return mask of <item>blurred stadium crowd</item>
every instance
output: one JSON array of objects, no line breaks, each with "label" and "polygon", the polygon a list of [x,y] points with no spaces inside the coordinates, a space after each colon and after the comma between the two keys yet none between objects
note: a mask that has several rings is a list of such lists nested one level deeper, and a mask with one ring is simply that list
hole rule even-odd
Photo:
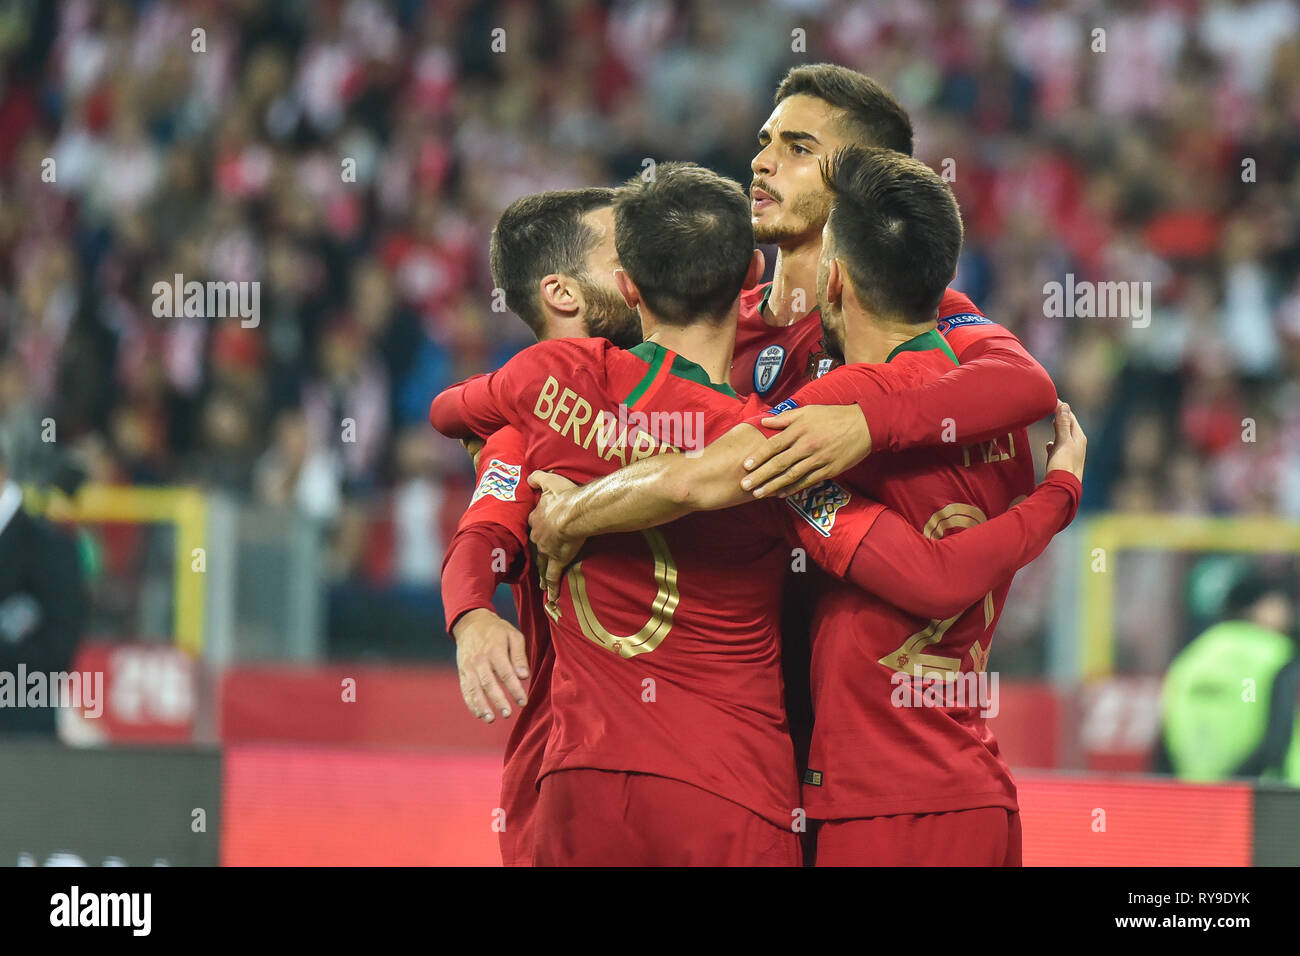
[{"label": "blurred stadium crowd", "polygon": [[[644,159],[695,159],[749,184],[749,163],[777,81],[792,64],[830,60],[865,71],[892,88],[913,115],[920,158],[950,174],[968,229],[957,283],[991,317],[1016,331],[1052,374],[1093,438],[1085,506],[1192,513],[1300,513],[1300,11],[1288,0],[853,2],[810,0],[756,2],[372,0],[15,1],[0,8],[0,436],[20,479],[46,481],[45,418],[94,480],[140,483],[194,482],[298,509],[332,528],[334,579],[364,574],[378,515],[392,530],[386,571],[411,582],[436,580],[442,541],[468,497],[469,461],[426,427],[428,399],[449,382],[499,364],[531,340],[520,321],[493,308],[487,237],[498,213],[515,197],[542,189],[619,181],[641,170]],[[1152,321],[1048,317],[1043,285],[1069,275],[1092,281],[1151,281]],[[154,282],[185,279],[260,281],[260,320],[154,317]],[[339,441],[343,418],[355,421],[354,441]]]}]

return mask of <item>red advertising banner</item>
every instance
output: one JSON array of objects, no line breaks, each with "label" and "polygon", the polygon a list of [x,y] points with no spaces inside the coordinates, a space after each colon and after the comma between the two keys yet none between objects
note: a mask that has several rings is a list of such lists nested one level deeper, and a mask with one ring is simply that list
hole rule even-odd
[{"label": "red advertising banner", "polygon": [[[500,757],[495,754],[386,752],[317,747],[236,745],[225,748],[221,861],[225,865],[499,865],[498,835],[493,828],[500,786]],[[1250,866],[1252,857],[1252,790],[1244,785],[1198,786],[1144,779],[1026,773],[1017,774],[1024,835],[1024,861],[1027,866]]]},{"label": "red advertising banner", "polygon": [[67,742],[79,745],[119,743],[188,744],[194,737],[198,698],[195,662],[187,653],[171,645],[88,643],[78,649],[73,668],[84,675],[92,675],[103,689],[102,709],[98,716],[87,716],[82,709],[66,708],[60,718],[60,735]]},{"label": "red advertising banner", "polygon": [[221,864],[236,866],[354,866],[501,865],[497,833],[492,829],[500,790],[501,757],[497,754],[367,752],[362,750],[281,745],[233,745],[225,748]]}]

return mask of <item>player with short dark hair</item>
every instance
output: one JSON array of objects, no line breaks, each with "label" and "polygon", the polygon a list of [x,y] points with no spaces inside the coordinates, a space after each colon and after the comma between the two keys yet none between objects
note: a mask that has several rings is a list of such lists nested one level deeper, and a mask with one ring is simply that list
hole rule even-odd
[{"label": "player with short dark hair", "polygon": [[[822,176],[823,166],[836,150],[848,146],[888,148],[910,156],[913,130],[905,110],[879,83],[859,72],[830,63],[794,67],[777,89],[772,112],[758,133],[758,151],[751,163],[752,220],[757,241],[778,246],[773,281],[744,290],[730,381],[741,395],[758,394],[775,406],[840,363],[843,357],[824,339],[816,297],[817,271],[831,195]],[[746,458],[743,487],[759,495],[803,491],[878,451],[898,451],[941,442],[969,442],[992,430],[1019,428],[1050,414],[1056,403],[1056,390],[1049,376],[1011,333],[988,320],[964,293],[947,287],[938,304],[936,325],[963,362],[949,374],[914,390],[868,395],[852,405],[806,407],[777,416],[765,424],[781,430]],[[802,763],[811,729],[811,703],[808,697],[808,625],[820,585],[816,572],[788,576],[783,628],[791,727]],[[904,271],[925,265],[914,260]]]},{"label": "player with short dark hair", "polygon": [[[754,255],[754,238],[748,215],[749,203],[740,185],[696,164],[661,163],[650,181],[634,178],[618,192],[614,202],[616,246],[625,272],[636,276],[641,298],[662,324],[693,325],[703,318],[722,323],[735,301],[735,291],[744,281]],[[709,242],[698,241],[705,234]]]},{"label": "player with short dark hair", "polygon": [[[836,212],[824,226],[823,247],[828,243],[844,254],[840,260],[872,313],[928,325],[938,310],[947,282],[955,272],[963,237],[960,213],[951,191],[927,167],[901,153],[885,150],[870,152],[844,148],[824,168],[823,177]],[[843,344],[837,341],[839,355],[843,356]]]},{"label": "player with short dark hair", "polygon": [[588,336],[603,337],[624,348],[640,342],[640,326],[634,310],[628,309],[609,278],[616,266],[610,210],[615,192],[610,188],[594,187],[542,192],[515,200],[502,214],[492,232],[489,254],[491,274],[496,285],[504,294],[505,304],[542,340],[559,337]]},{"label": "player with short dark hair", "polygon": [[[832,199],[822,169],[836,151],[847,146],[884,148],[911,155],[913,131],[905,110],[880,84],[861,73],[834,64],[815,64],[793,68],[777,89],[774,109],[759,132],[750,190],[756,242],[778,245],[773,281],[744,291],[731,381],[740,394],[758,393],[775,405],[840,362],[823,341],[815,293],[823,230]],[[781,431],[750,456],[746,488],[765,494],[803,490],[830,474],[842,472],[872,452],[914,449],[942,441],[967,441],[990,430],[1019,428],[1052,413],[1057,394],[1050,377],[1009,331],[987,319],[964,293],[945,287],[934,317],[938,328],[963,363],[957,370],[911,393],[882,395],[851,406],[806,408],[773,419],[770,424]],[[927,267],[913,260],[904,271]]]},{"label": "player with short dark hair", "polygon": [[[554,655],[527,542],[527,516],[537,497],[526,482],[527,466],[522,433],[508,426],[491,435],[476,456],[476,489],[443,558],[442,593],[448,632],[455,639],[462,694],[472,714],[492,723],[495,709],[509,718],[512,700],[520,710],[505,747],[500,808],[505,816],[495,820],[505,865],[530,865],[537,793],[535,784],[550,729],[549,688]],[[622,347],[641,342],[640,318],[620,295],[612,277],[619,264],[614,239],[613,189],[553,190],[515,200],[503,213],[491,234],[490,261],[494,280],[505,292],[506,303],[544,341],[567,337],[604,337]],[[496,614],[492,599],[498,583],[510,584],[517,612],[518,629]],[[521,680],[531,681],[526,694]]]},{"label": "player with short dark hair", "polygon": [[913,150],[913,127],[907,112],[890,92],[877,81],[867,75],[836,64],[822,63],[793,67],[778,86],[774,99],[776,106],[791,96],[804,95],[820,100],[839,112],[836,121],[849,139],[897,151],[910,156]]}]

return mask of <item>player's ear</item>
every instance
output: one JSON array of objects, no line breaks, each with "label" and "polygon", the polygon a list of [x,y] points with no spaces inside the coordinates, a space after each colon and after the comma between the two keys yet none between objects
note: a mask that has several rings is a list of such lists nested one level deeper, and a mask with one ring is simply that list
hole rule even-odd
[{"label": "player's ear", "polygon": [[580,290],[568,277],[560,274],[550,274],[540,280],[539,289],[543,304],[548,310],[567,318],[575,316],[581,311],[583,304]]},{"label": "player's ear", "polygon": [[757,285],[762,279],[765,268],[765,258],[761,249],[755,248],[752,255],[750,264],[743,285],[743,289],[748,289]]},{"label": "player's ear", "polygon": [[828,303],[838,305],[842,302],[843,295],[843,276],[838,259],[832,258],[830,261],[827,276],[826,296]]},{"label": "player's ear", "polygon": [[620,268],[613,273],[616,285],[623,297],[628,307],[634,309],[638,307],[641,301],[639,291],[624,269]]}]

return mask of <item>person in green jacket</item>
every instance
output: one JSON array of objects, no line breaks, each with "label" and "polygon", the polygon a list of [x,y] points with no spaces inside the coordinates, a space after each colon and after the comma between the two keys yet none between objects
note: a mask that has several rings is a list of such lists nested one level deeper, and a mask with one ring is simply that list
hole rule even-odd
[{"label": "person in green jacket", "polygon": [[1275,779],[1300,787],[1300,721],[1297,716],[1300,693],[1300,655],[1293,629],[1294,615],[1289,589],[1280,581],[1253,574],[1237,582],[1225,600],[1223,620],[1199,635],[1176,656],[1167,671],[1162,693],[1162,765],[1176,776],[1185,781],[1209,782],[1240,778]]}]

